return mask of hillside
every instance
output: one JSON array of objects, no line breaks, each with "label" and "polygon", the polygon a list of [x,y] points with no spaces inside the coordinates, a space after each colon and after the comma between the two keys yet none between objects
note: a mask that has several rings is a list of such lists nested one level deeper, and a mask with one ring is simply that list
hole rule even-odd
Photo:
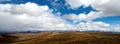
[{"label": "hillside", "polygon": [[1,34],[0,37],[0,44],[120,44],[119,40],[120,42],[120,34],[111,34],[107,33],[95,32],[41,32],[39,33],[16,33],[5,35],[6,34]]}]

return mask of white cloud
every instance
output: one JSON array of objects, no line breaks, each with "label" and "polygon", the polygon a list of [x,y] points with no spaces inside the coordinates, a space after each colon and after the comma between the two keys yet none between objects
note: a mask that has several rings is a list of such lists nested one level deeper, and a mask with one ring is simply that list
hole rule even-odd
[{"label": "white cloud", "polygon": [[103,31],[110,32],[108,31],[115,32],[120,32],[120,29],[119,31],[120,27],[119,25],[117,26],[112,26],[109,24],[101,22],[85,22],[87,23],[82,22],[76,27],[82,31],[92,31],[90,30],[95,31]]},{"label": "white cloud", "polygon": [[94,8],[99,10],[100,11],[104,13],[101,15],[110,16],[117,16],[115,15],[120,16],[120,8],[119,10],[120,4],[119,6],[120,3],[119,2],[120,0],[107,0],[107,1],[103,3],[101,1],[100,3],[102,4],[97,4],[97,3],[92,5],[93,7]]},{"label": "white cloud", "polygon": [[74,20],[78,17],[77,16],[76,14],[71,14],[67,15],[63,15],[63,18],[68,19]]},{"label": "white cloud", "polygon": [[[74,29],[80,31],[99,31],[112,32],[120,32],[120,25],[111,25],[103,22],[97,21],[99,22],[92,22],[92,19],[94,19],[102,16],[99,16],[100,12],[98,15],[98,13],[95,15],[94,16],[95,12],[91,12],[91,13],[87,15],[83,14],[78,15],[74,14],[64,15],[63,18],[66,19],[70,19],[75,21],[73,22],[80,22],[79,24],[74,26]],[[81,22],[82,21],[86,21],[86,24],[85,22]]]},{"label": "white cloud", "polygon": [[[89,14],[86,15],[86,14],[78,14],[77,16],[76,14],[72,14],[72,17],[70,17],[71,16],[71,14],[68,15],[64,15],[63,18],[65,18],[65,19],[70,19],[79,22],[79,21],[92,21],[93,19],[96,19],[96,18],[101,18],[101,17],[108,17],[108,16],[120,16],[120,9],[119,8],[120,7],[119,3],[120,4],[119,2],[120,0],[66,0],[66,4],[70,5],[70,6],[73,9],[79,8],[80,6],[84,5],[86,8],[88,6],[91,5],[94,9],[99,10],[100,12],[91,12]],[[73,19],[73,18],[75,18]],[[71,18],[72,18],[72,19]]]},{"label": "white cloud", "polygon": [[101,17],[103,16],[99,14],[103,14],[100,12],[96,13],[98,12],[91,12],[88,14],[87,15],[82,13],[83,14],[80,14],[76,15],[78,14],[73,14],[63,15],[63,18],[66,19],[70,19],[78,22],[83,21],[93,21],[91,20],[95,19],[99,17]]},{"label": "white cloud", "polygon": [[66,0],[66,4],[70,5],[72,9],[74,9],[78,8],[83,5],[86,7],[90,5],[97,5],[95,6],[103,4],[109,1],[110,0]]},{"label": "white cloud", "polygon": [[1,31],[9,31],[7,30],[14,31],[19,31],[32,30],[37,29],[38,30],[42,30],[47,29],[45,30],[50,29],[54,29],[58,27],[59,29],[59,27],[63,28],[65,24],[68,24],[62,21],[65,21],[63,20],[58,17],[54,16],[51,12],[53,12],[47,7],[49,6],[38,6],[38,5],[34,3],[30,3],[29,1],[29,3],[17,5],[7,4],[0,4],[1,8],[0,6],[0,19],[1,23],[0,21],[0,27]]},{"label": "white cloud", "polygon": [[73,9],[79,8],[81,5],[88,6],[94,2],[96,0],[66,0],[66,4],[71,5],[69,6]]},{"label": "white cloud", "polygon": [[[35,30],[77,30],[81,31],[92,30],[109,31],[110,29],[110,31],[114,31],[113,29],[117,30],[115,31],[120,31],[118,30],[120,26],[112,26],[108,24],[101,22],[93,22],[81,23],[77,25],[71,25],[64,21],[65,20],[61,18],[57,16],[56,16],[53,14],[51,9],[49,9],[49,7],[45,5],[46,6],[38,6],[37,4],[28,2],[29,3],[17,5],[18,4],[0,4],[0,31],[20,31]],[[76,16],[75,14],[70,14],[72,15],[65,17],[68,18],[68,17],[73,19],[76,20],[76,19],[80,20],[78,19],[83,20],[81,19],[87,20],[89,16],[90,18],[92,14],[93,16],[93,13],[89,14],[91,15],[85,15],[83,14],[79,16],[80,15]],[[92,25],[93,27],[90,26]],[[112,27],[114,28],[111,28]]]},{"label": "white cloud", "polygon": [[50,11],[48,7],[46,6],[39,6],[34,3],[25,3],[27,4],[16,5],[11,8],[12,10],[10,11],[14,14],[20,14],[25,13],[30,15],[35,16],[42,14],[45,14]]},{"label": "white cloud", "polygon": [[[81,22],[78,26],[76,26],[77,28],[78,29],[82,31],[83,30],[92,30],[107,31],[112,31],[119,32],[120,31],[119,28],[120,30],[120,25],[115,26],[102,22],[92,22],[93,19],[104,17],[111,16],[120,16],[120,9],[119,11],[120,4],[119,6],[120,3],[119,2],[120,0],[66,0],[66,4],[69,4],[72,9],[76,9],[83,5],[86,7],[90,5],[95,9],[99,10],[101,12],[90,12],[90,13],[86,15],[87,14],[81,14],[75,15],[77,14],[72,14],[64,15],[63,18],[68,19],[75,20],[73,21]],[[80,21],[87,21],[87,23],[85,23]]]},{"label": "white cloud", "polygon": [[[93,17],[97,17],[96,16],[96,13],[98,14],[100,15],[97,16],[103,17],[108,16],[120,16],[120,8],[119,10],[120,4],[119,6],[120,3],[119,2],[120,0],[66,0],[66,4],[69,4],[72,9],[74,9],[78,8],[83,5],[85,6],[85,7],[90,5],[95,9],[99,10],[101,13],[99,14],[99,12],[97,13],[97,12],[93,15]],[[94,16],[94,15],[95,15],[95,16]]]}]

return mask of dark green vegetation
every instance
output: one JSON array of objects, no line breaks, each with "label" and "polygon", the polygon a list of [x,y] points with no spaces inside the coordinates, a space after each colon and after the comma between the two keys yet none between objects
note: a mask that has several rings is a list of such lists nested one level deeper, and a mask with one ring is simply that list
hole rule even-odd
[{"label": "dark green vegetation", "polygon": [[0,34],[0,44],[120,44],[120,34],[111,34],[107,33],[95,32],[60,32],[62,33],[58,32],[43,32],[39,33],[15,33],[6,35],[4,34]]}]

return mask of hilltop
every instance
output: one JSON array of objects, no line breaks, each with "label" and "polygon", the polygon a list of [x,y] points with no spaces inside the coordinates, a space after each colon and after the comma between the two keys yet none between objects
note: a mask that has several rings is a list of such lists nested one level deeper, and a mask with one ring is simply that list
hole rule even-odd
[{"label": "hilltop", "polygon": [[5,34],[0,34],[0,44],[119,44],[120,42],[119,43],[120,39],[120,34],[113,34],[109,33],[95,32],[41,32],[39,33],[19,33]]}]

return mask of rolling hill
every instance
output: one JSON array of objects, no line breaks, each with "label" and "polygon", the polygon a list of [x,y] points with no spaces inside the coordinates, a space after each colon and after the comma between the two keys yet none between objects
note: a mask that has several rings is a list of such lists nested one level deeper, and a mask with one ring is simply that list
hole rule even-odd
[{"label": "rolling hill", "polygon": [[108,33],[96,32],[42,32],[38,33],[19,33],[5,34],[0,34],[0,44],[120,44],[120,34],[112,34]]}]

